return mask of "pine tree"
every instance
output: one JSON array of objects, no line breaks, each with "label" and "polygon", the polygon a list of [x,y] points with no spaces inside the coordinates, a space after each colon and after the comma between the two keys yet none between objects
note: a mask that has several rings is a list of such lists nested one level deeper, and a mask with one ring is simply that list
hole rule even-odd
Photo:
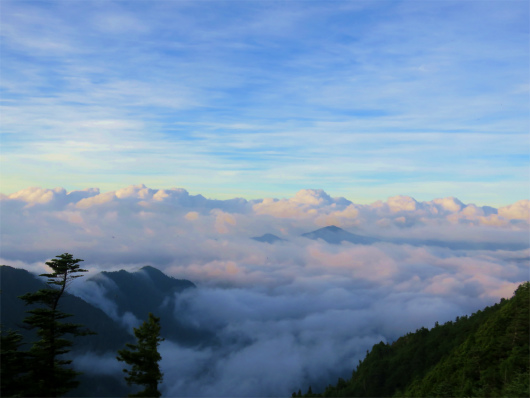
[{"label": "pine tree", "polygon": [[58,310],[60,300],[68,285],[75,279],[84,275],[74,275],[83,272],[88,272],[77,265],[82,259],[74,259],[71,254],[65,253],[46,263],[54,272],[40,275],[48,278],[47,282],[51,287],[32,293],[28,293],[20,297],[28,305],[36,305],[38,306],[27,311],[30,315],[23,320],[28,329],[36,329],[39,340],[35,342],[27,354],[29,358],[29,366],[27,376],[26,390],[22,394],[26,396],[55,397],[68,392],[80,383],[74,379],[79,373],[67,367],[72,361],[60,357],[69,352],[73,342],[65,338],[66,333],[76,337],[93,333],[82,329],[82,325],[62,322],[62,320],[71,316]]},{"label": "pine tree", "polygon": [[163,376],[157,363],[162,359],[157,348],[164,339],[160,337],[160,319],[149,313],[149,318],[138,328],[134,328],[134,333],[137,339],[137,344],[126,343],[126,348],[118,351],[117,360],[124,362],[131,366],[131,369],[122,369],[127,375],[125,379],[129,385],[134,384],[145,386],[144,390],[128,396],[133,397],[154,397],[158,398],[161,394],[158,390],[158,385],[161,381]]}]

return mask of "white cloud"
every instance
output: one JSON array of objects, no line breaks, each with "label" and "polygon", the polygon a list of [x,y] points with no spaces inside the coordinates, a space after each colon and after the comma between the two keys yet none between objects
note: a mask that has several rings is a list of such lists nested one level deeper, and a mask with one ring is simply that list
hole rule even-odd
[{"label": "white cloud", "polygon": [[351,202],[343,198],[332,198],[325,192],[321,189],[305,189],[297,192],[294,197],[287,199],[283,199],[279,200],[271,198],[264,199],[253,206],[254,211],[258,214],[267,214],[275,217],[288,218],[314,218],[321,213],[328,213],[332,212],[336,216],[338,215],[337,210],[344,210]]},{"label": "white cloud", "polygon": [[229,231],[228,227],[237,225],[234,216],[217,209],[212,210],[212,214],[215,215],[215,227],[216,231],[220,234],[227,234]]},{"label": "white cloud", "polygon": [[312,189],[305,189],[297,192],[294,197],[289,200],[293,202],[308,205],[318,205],[329,204],[333,202],[333,199],[321,189],[316,190]]},{"label": "white cloud", "polygon": [[499,208],[499,215],[509,220],[515,220],[530,221],[530,200],[526,199],[527,200],[522,200],[515,203],[511,205]]},{"label": "white cloud", "polygon": [[190,221],[194,221],[194,220],[198,219],[199,215],[199,213],[195,211],[190,211],[192,212],[188,212],[185,216],[186,219]]},{"label": "white cloud", "polygon": [[64,209],[65,205],[72,203],[78,203],[89,198],[99,195],[99,189],[89,188],[79,191],[74,191],[68,192],[63,188],[45,189],[37,187],[31,187],[6,196],[2,199],[7,200],[19,201],[26,204],[26,207],[37,205],[47,205],[46,208],[53,207],[59,209]]},{"label": "white cloud", "polygon": [[[96,189],[68,192],[61,188],[52,189],[32,188],[2,197],[2,263],[22,267],[41,274],[44,261],[66,251],[86,260],[83,264],[93,274],[100,270],[133,269],[150,263],[172,276],[193,280],[199,287],[180,296],[176,300],[178,319],[212,330],[221,343],[214,347],[180,347],[169,341],[162,345],[162,370],[167,374],[162,387],[165,395],[208,396],[255,396],[288,395],[299,388],[323,386],[339,377],[347,377],[357,362],[374,343],[391,340],[407,332],[473,312],[511,294],[518,284],[528,278],[530,268],[529,227],[527,218],[528,200],[499,209],[462,203],[454,197],[422,202],[406,196],[393,197],[367,205],[355,204],[344,198],[334,198],[321,190],[301,190],[291,198],[248,201],[242,199],[214,200],[190,194],[182,188],[152,189],[140,184],[104,193]],[[339,224],[351,232],[379,238],[380,242],[369,245],[345,243],[333,245],[304,238],[300,234],[331,224]],[[96,304],[129,328],[140,321],[130,316],[118,317],[113,303],[104,299],[104,291],[85,290],[81,280],[74,289],[80,296]],[[272,232],[286,240],[273,244],[258,242],[249,238]],[[81,367],[96,361],[114,370],[106,358],[84,357]]]},{"label": "white cloud", "polygon": [[456,199],[452,197],[448,197],[448,198],[437,199],[433,200],[433,203],[437,205],[443,209],[450,212],[457,212],[461,209],[463,204],[457,199]]},{"label": "white cloud", "polygon": [[8,196],[9,199],[21,200],[29,204],[34,203],[48,203],[53,200],[57,196],[65,196],[67,191],[63,188],[56,188],[52,190],[48,189],[44,189],[36,187],[32,187],[27,189],[19,191],[15,193]]}]

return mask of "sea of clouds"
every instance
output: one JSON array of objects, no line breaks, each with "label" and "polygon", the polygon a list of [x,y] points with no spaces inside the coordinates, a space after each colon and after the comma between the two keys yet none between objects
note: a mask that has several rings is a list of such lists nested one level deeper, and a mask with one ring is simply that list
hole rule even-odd
[{"label": "sea of clouds", "polygon": [[[198,287],[176,297],[176,316],[215,333],[222,345],[188,348],[166,340],[161,347],[163,371],[166,375],[162,389],[165,396],[285,396],[300,388],[321,387],[341,377],[347,378],[372,345],[381,341],[389,342],[422,326],[429,327],[475,311],[511,295],[520,282],[530,279],[530,200],[522,200],[508,206],[497,208],[463,203],[451,197],[422,202],[406,196],[397,196],[366,205],[355,204],[345,198],[334,198],[321,190],[301,190],[291,198],[252,200],[239,199],[214,200],[179,189],[156,190],[140,185],[104,193],[96,189],[68,192],[63,189],[29,188],[1,198],[2,216],[2,244],[1,263],[40,273],[45,269],[44,262],[58,254],[68,252],[86,261],[82,265],[93,273],[104,270],[135,269],[150,264],[172,276],[193,281]],[[379,238],[379,242],[368,246],[345,242],[337,246],[300,236],[304,233],[333,224],[355,234]],[[121,365],[114,362],[113,356],[98,357],[87,355],[76,363],[80,370],[93,371],[97,361],[99,371],[120,374]],[[250,239],[267,233],[274,234],[285,240],[270,244]]]}]

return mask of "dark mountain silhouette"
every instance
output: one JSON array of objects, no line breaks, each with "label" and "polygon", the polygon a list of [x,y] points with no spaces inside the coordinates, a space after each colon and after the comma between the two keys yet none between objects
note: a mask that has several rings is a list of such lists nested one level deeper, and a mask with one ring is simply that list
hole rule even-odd
[{"label": "dark mountain silhouette", "polygon": [[[133,341],[132,336],[101,310],[84,301],[80,298],[66,292],[59,303],[59,311],[74,315],[66,320],[69,322],[82,324],[98,334],[76,338],[75,351],[93,351],[98,352],[113,351],[119,348],[126,342]],[[0,301],[2,329],[6,330],[11,329],[20,331],[27,341],[34,341],[36,337],[35,333],[24,328],[23,319],[27,316],[26,311],[32,307],[28,306],[18,297],[26,293],[49,287],[44,278],[39,278],[25,270],[2,265],[0,269],[1,303]]]},{"label": "dark mountain silhouette", "polygon": [[[115,272],[103,272],[90,277],[87,275],[75,283],[85,283],[96,288],[103,288],[108,298],[116,305],[118,316],[122,316],[127,312],[131,313],[141,322],[147,319],[149,311],[161,318],[162,330],[161,334],[165,338],[186,345],[200,345],[213,343],[214,337],[212,333],[203,331],[180,320],[174,297],[185,290],[195,288],[194,284],[187,280],[181,280],[170,277],[153,267],[147,266],[136,272],[119,271]],[[135,339],[123,323],[104,312],[101,300],[95,299],[90,303],[65,291],[59,305],[59,311],[74,315],[66,321],[81,324],[98,334],[75,338],[72,350],[68,355],[75,363],[75,357],[88,352],[99,355],[105,353],[112,356],[128,342],[133,343]],[[20,350],[27,350],[38,338],[35,331],[25,330],[23,320],[29,307],[18,297],[26,293],[49,287],[44,278],[39,277],[25,270],[0,265],[1,307],[2,330],[6,331],[10,329],[20,332],[24,338],[24,344]],[[80,376],[81,385],[70,392],[76,396],[125,396],[128,390],[120,373],[118,379],[110,375],[94,374],[86,372]]]},{"label": "dark mountain silhouette", "polygon": [[[175,306],[175,298],[186,289],[193,289],[197,287],[190,281],[177,279],[166,275],[155,267],[146,266],[135,272],[130,272],[123,270],[111,272],[103,272],[87,279],[86,283],[97,285],[105,291],[106,298],[116,305],[118,317],[122,317],[127,313],[132,314],[141,322],[147,319],[150,312],[161,319],[161,336],[185,345],[200,345],[210,343],[214,337],[212,333],[192,325],[188,322],[183,321],[184,317],[177,315],[178,310]],[[94,300],[93,304],[97,306],[101,305],[101,309],[106,310],[105,306]]]},{"label": "dark mountain silhouette", "polygon": [[[134,343],[134,337],[98,308],[65,291],[59,303],[59,310],[73,316],[65,319],[66,322],[79,323],[97,334],[75,338],[73,342],[72,351],[68,354],[68,358],[74,358],[79,355],[89,352],[100,354],[106,353],[112,355],[127,343]],[[2,331],[13,330],[18,331],[25,338],[20,350],[27,351],[35,341],[39,339],[35,331],[24,328],[23,319],[27,316],[26,311],[35,306],[28,306],[18,297],[27,293],[50,287],[45,280],[25,270],[4,265],[0,267],[0,284],[1,288],[0,303]],[[72,396],[86,397],[101,396],[126,396],[128,389],[122,378],[85,373],[79,376],[80,386],[71,391]]]},{"label": "dark mountain silhouette", "polygon": [[267,233],[263,235],[258,237],[252,237],[251,239],[261,242],[272,244],[276,242],[285,241],[285,239],[280,238],[273,234]]},{"label": "dark mountain silhouette", "polygon": [[[90,303],[67,292],[60,302],[60,310],[73,315],[68,321],[82,324],[99,334],[80,338],[76,345],[76,349],[99,351],[115,350],[122,347],[124,342],[132,340],[131,331],[115,317],[122,318],[127,312],[135,316],[139,323],[144,322],[150,312],[161,318],[162,332],[163,337],[185,345],[200,345],[210,343],[214,337],[212,333],[198,328],[183,320],[185,317],[177,315],[180,310],[175,307],[175,297],[187,289],[192,289],[196,287],[191,281],[172,278],[155,268],[148,265],[133,273],[123,270],[112,272],[102,272],[93,276],[87,275],[77,283],[95,284],[94,289],[103,289],[106,297],[117,310],[116,313],[108,313],[108,306],[95,296],[87,298]],[[34,337],[31,331],[23,329],[23,320],[29,308],[18,297],[24,294],[48,287],[44,278],[40,278],[23,269],[18,269],[8,266],[0,266],[2,326],[4,330],[11,329],[21,330],[22,334],[32,341]]]},{"label": "dark mountain silhouette", "polygon": [[379,241],[379,239],[370,237],[353,234],[342,229],[338,227],[332,225],[307,233],[302,234],[302,236],[314,240],[321,239],[328,243],[333,244],[340,244],[344,241],[350,242],[356,244],[371,244]]}]

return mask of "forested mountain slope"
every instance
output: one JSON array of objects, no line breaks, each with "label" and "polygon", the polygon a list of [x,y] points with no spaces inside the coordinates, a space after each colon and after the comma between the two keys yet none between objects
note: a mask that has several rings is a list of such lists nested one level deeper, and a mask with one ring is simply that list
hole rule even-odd
[{"label": "forested mountain slope", "polygon": [[[122,318],[127,314],[132,314],[137,320],[145,320],[151,312],[161,318],[162,332],[162,337],[186,345],[199,345],[212,343],[214,336],[209,332],[184,321],[183,310],[175,307],[175,298],[185,290],[197,288],[190,280],[172,278],[152,266],[146,266],[134,272],[122,270],[109,272],[105,271],[87,278],[86,285],[91,287],[86,291],[96,290],[104,292],[104,300],[100,298],[94,299],[89,295],[85,295],[86,300],[95,306],[107,311],[112,308],[114,317]],[[102,302],[107,301],[107,306]]]},{"label": "forested mountain slope", "polygon": [[[211,334],[180,321],[174,304],[176,296],[186,289],[196,287],[192,282],[173,278],[150,266],[146,266],[135,272],[122,271],[110,272],[103,272],[79,281],[85,288],[74,292],[83,293],[83,299],[65,291],[58,305],[59,311],[72,315],[66,321],[80,324],[94,332],[94,335],[82,336],[74,339],[72,349],[66,356],[73,361],[74,368],[83,362],[83,373],[79,377],[81,384],[69,392],[75,396],[125,396],[128,390],[121,372],[104,374],[106,370],[98,369],[96,365],[87,367],[86,363],[105,364],[104,359],[97,362],[96,358],[109,358],[112,363],[118,350],[123,348],[125,344],[135,342],[126,324],[120,320],[128,312],[140,322],[146,319],[149,312],[163,316],[163,337],[181,344],[205,344],[213,340]],[[19,297],[25,294],[49,287],[45,278],[39,277],[25,270],[4,265],[0,267],[0,289],[1,329],[4,336],[10,330],[18,332],[23,336],[23,343],[19,349],[26,352],[39,338],[34,330],[28,330],[23,320],[28,315],[27,311],[36,306],[27,306]],[[110,365],[109,372],[114,368]]]},{"label": "forested mountain slope", "polygon": [[[74,350],[99,352],[112,351],[122,347],[125,342],[130,342],[134,339],[126,330],[109,317],[101,310],[84,301],[80,298],[65,292],[64,296],[59,305],[61,311],[73,315],[67,321],[81,324],[97,334],[76,339]],[[26,311],[30,308],[19,297],[24,294],[48,287],[44,279],[40,279],[26,270],[14,268],[6,265],[1,265],[0,270],[1,302],[0,300],[2,330],[18,330],[25,338],[27,342],[35,341],[36,336],[33,332],[24,327],[23,319],[28,315]]]},{"label": "forested mountain slope", "polygon": [[[350,380],[339,379],[335,386],[328,386],[322,394],[313,394],[310,388],[304,396],[343,397],[415,397],[440,397],[473,396],[487,397],[506,396],[530,397],[529,384],[529,324],[529,296],[530,282],[525,282],[517,289],[512,298],[478,311],[469,317],[465,316],[443,325],[437,325],[430,330],[422,328],[413,333],[409,333],[391,344],[380,343],[375,345],[353,372]],[[300,392],[292,395],[301,396]]]}]

